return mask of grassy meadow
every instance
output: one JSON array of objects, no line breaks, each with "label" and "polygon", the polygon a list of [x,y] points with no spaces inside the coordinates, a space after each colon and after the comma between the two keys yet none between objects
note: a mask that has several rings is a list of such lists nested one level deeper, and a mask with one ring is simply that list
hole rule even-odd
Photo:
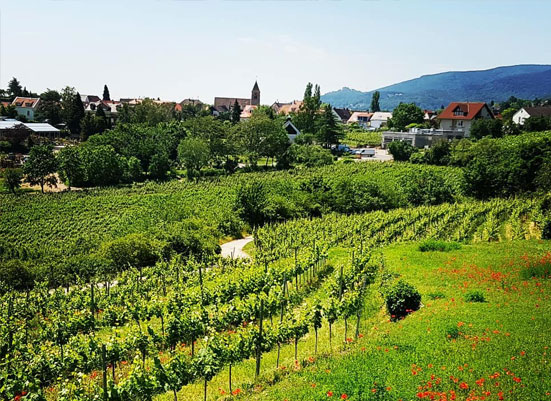
[{"label": "grassy meadow", "polygon": [[[311,332],[299,342],[299,360],[295,364],[292,345],[283,347],[280,368],[275,368],[276,351],[265,354],[263,361],[263,373],[260,380],[254,385],[254,361],[250,360],[235,367],[233,375],[235,396],[229,396],[228,372],[221,372],[209,385],[209,400],[223,400],[227,399],[297,401],[335,399],[364,400],[404,400],[425,399],[448,400],[551,400],[551,368],[549,357],[551,342],[551,300],[549,295],[551,284],[548,278],[538,276],[530,278],[531,272],[548,276],[551,265],[550,242],[533,240],[466,245],[449,252],[420,252],[418,243],[395,245],[382,249],[388,274],[399,276],[412,284],[421,292],[423,307],[402,320],[391,323],[378,290],[370,292],[357,340],[351,333],[345,345],[343,324],[340,320],[333,328],[333,347],[330,351],[326,323],[319,331],[318,355],[314,354],[314,336]],[[350,249],[337,248],[330,251],[329,260],[336,264],[344,262],[350,255]],[[199,383],[181,391],[182,399],[199,399],[203,387]],[[482,293],[484,302],[467,302],[472,293]],[[171,400],[167,394],[157,400]]]}]

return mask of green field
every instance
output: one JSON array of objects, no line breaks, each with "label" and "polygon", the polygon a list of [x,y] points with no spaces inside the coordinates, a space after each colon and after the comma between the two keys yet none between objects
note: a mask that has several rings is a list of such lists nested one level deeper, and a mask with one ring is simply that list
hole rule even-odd
[{"label": "green field", "polygon": [[[547,264],[548,272],[551,266],[551,243],[542,241],[515,241],[511,242],[465,245],[458,251],[421,253],[416,243],[386,247],[383,251],[387,268],[416,286],[422,294],[424,307],[402,320],[391,323],[382,306],[383,300],[375,293],[370,310],[373,314],[362,328],[363,336],[339,352],[324,352],[318,359],[310,351],[303,358],[313,357],[315,362],[288,375],[277,384],[253,391],[244,399],[267,400],[322,400],[332,393],[335,400],[346,394],[350,400],[476,399],[497,400],[543,400],[551,398],[551,367],[549,360],[551,307],[549,278],[539,277],[528,279],[523,273],[528,262]],[[482,291],[487,301],[482,303],[465,302],[466,294],[475,290]],[[320,336],[327,339],[327,328],[321,330]]]},{"label": "green field", "polygon": [[[548,203],[542,193],[480,201],[465,195],[462,169],[396,163],[342,165],[281,172],[239,174],[196,183],[174,181],[68,193],[1,195],[0,288],[0,397],[4,399],[51,401],[194,400],[264,399],[271,400],[317,400],[326,398],[361,400],[455,399],[525,399],[529,395],[544,396],[550,384],[546,352],[549,303],[549,241],[542,240]],[[422,295],[422,307],[397,321],[384,308],[385,297],[402,279],[413,285]],[[214,255],[218,243],[248,231],[256,241],[245,249],[254,259],[234,261]],[[249,214],[261,214],[262,225],[251,230]],[[441,251],[420,252],[419,245]]]},{"label": "green field", "polygon": [[376,147],[381,146],[382,140],[382,136],[381,132],[350,131],[347,131],[342,141],[343,143],[348,145],[352,147],[362,147],[367,146]]}]

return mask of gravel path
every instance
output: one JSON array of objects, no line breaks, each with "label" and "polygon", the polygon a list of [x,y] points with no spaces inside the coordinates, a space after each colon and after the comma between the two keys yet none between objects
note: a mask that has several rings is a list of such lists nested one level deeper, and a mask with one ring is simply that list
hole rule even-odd
[{"label": "gravel path", "polygon": [[249,243],[253,241],[253,236],[248,237],[228,242],[221,245],[221,256],[225,257],[236,258],[250,258],[250,255],[243,251],[243,247]]}]

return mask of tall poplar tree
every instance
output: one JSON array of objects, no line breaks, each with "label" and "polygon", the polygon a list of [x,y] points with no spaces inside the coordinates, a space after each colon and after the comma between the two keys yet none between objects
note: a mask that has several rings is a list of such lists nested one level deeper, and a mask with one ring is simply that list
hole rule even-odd
[{"label": "tall poplar tree", "polygon": [[242,110],[239,103],[238,102],[236,98],[232,109],[231,120],[233,124],[235,124],[239,123]]},{"label": "tall poplar tree", "polygon": [[109,90],[107,86],[108,85],[104,85],[103,96],[103,100],[105,101],[109,101],[111,100]]},{"label": "tall poplar tree", "polygon": [[381,110],[379,105],[380,93],[379,91],[375,91],[372,96],[371,107],[371,112],[378,112]]}]

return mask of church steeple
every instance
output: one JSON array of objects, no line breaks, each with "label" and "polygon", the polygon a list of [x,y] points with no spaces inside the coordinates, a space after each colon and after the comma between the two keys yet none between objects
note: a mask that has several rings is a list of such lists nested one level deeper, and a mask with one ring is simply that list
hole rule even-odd
[{"label": "church steeple", "polygon": [[252,90],[251,99],[251,105],[258,106],[260,105],[260,90],[257,82],[256,80]]}]

